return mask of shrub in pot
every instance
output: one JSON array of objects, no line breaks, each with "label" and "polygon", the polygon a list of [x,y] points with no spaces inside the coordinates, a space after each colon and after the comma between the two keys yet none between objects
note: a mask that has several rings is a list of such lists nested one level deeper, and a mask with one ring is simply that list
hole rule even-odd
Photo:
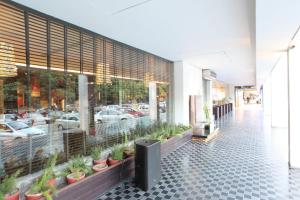
[{"label": "shrub in pot", "polygon": [[134,155],[134,147],[133,145],[129,145],[128,137],[127,133],[124,133],[123,146],[123,158],[125,159]]},{"label": "shrub in pot", "polygon": [[56,163],[57,158],[57,154],[56,154],[52,156],[51,156],[48,161],[42,173],[42,175],[35,180],[28,191],[25,193],[26,200],[39,200],[41,199],[52,200],[52,194],[55,194],[56,190],[56,177],[54,172],[54,168]]},{"label": "shrub in pot", "polygon": [[107,163],[107,159],[101,159],[101,147],[93,147],[91,150],[91,158],[92,156],[94,166],[92,168],[94,172],[98,172],[102,171],[108,167]]},{"label": "shrub in pot", "polygon": [[93,160],[93,165],[100,164],[107,164],[107,159],[101,159],[101,147],[95,146],[97,147],[93,147],[91,150],[91,156]]},{"label": "shrub in pot", "polygon": [[21,173],[18,171],[13,174],[13,175],[5,177],[0,185],[0,200],[19,200],[19,190],[16,186],[16,180],[17,176]]},{"label": "shrub in pot", "polygon": [[75,156],[68,164],[63,174],[66,178],[68,184],[72,184],[81,180],[85,178],[87,174],[89,174],[91,171],[90,167],[87,166],[87,163],[85,159],[81,156]]},{"label": "shrub in pot", "polygon": [[108,165],[111,166],[116,164],[120,162],[123,158],[123,153],[124,147],[122,146],[115,146],[112,150],[112,151],[108,158]]}]

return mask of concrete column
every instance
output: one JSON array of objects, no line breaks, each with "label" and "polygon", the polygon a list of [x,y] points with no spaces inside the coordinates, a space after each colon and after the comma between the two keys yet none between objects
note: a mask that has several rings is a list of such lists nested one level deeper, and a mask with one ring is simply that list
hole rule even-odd
[{"label": "concrete column", "polygon": [[188,104],[188,99],[185,97],[184,92],[184,83],[183,79],[184,79],[183,63],[182,61],[178,61],[174,63],[174,120],[175,124],[184,123],[182,124],[187,124],[189,123],[188,118]]},{"label": "concrete column", "polygon": [[228,86],[228,96],[231,100],[231,103],[233,103],[233,105],[232,109],[235,109],[235,86],[230,84]]},{"label": "concrete column", "polygon": [[296,43],[295,48],[290,50],[289,53],[289,74],[290,80],[289,78],[290,88],[290,141],[290,163],[291,167],[293,167],[300,168],[300,134],[299,130],[300,108],[300,101],[299,103],[300,95],[300,91],[299,87],[300,83],[300,67],[299,69],[300,63],[300,38],[298,38],[298,42]]},{"label": "concrete column", "polygon": [[156,83],[154,82],[150,82],[149,85],[149,109],[150,119],[153,121],[157,121],[157,92]]},{"label": "concrete column", "polygon": [[86,134],[89,134],[89,123],[88,114],[89,116],[88,110],[89,112],[88,105],[88,83],[87,76],[83,75],[78,75],[78,80],[79,98],[79,105],[80,123],[80,128],[85,131],[86,131]]}]

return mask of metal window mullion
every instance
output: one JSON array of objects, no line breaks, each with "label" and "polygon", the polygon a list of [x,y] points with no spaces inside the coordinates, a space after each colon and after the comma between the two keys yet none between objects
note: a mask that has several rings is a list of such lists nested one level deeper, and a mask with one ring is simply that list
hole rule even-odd
[{"label": "metal window mullion", "polygon": [[80,32],[80,41],[79,45],[80,49],[80,73],[83,73],[83,35],[81,30]]},{"label": "metal window mullion", "polygon": [[[28,112],[31,105],[31,96],[30,98],[31,91],[30,82],[31,84],[30,77],[30,57],[29,38],[29,29],[28,14],[25,10],[24,12],[24,16],[25,34],[25,40],[26,58],[26,62],[27,80],[27,89],[28,107]],[[29,147],[28,151],[29,159],[28,157],[29,169],[29,174],[33,173],[32,172],[32,159],[33,155],[32,150],[32,140],[30,136],[29,138],[29,143],[28,147]]]},{"label": "metal window mullion", "polygon": [[[68,44],[67,45],[68,31],[67,26],[64,26],[64,81],[65,85],[64,92],[64,102],[65,100],[64,107],[64,111],[66,110],[66,106],[67,100],[66,96],[67,92],[66,93],[67,85],[67,79],[66,75],[68,66],[68,54],[67,50]],[[68,155],[67,158],[68,160]]]},{"label": "metal window mullion", "polygon": [[29,38],[29,22],[28,15],[27,11],[24,11],[24,16],[25,34],[25,45],[26,59],[26,63],[27,81],[27,94],[28,112],[31,105],[31,99],[30,97],[31,91],[30,82],[31,84],[30,75],[30,55]]}]

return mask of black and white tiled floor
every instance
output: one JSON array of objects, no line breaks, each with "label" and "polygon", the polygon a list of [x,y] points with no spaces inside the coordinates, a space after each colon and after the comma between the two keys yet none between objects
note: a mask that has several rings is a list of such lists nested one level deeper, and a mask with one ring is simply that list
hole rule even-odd
[{"label": "black and white tiled floor", "polygon": [[273,130],[268,127],[268,123],[263,119],[263,115],[260,110],[246,110],[244,111],[238,111],[234,114],[228,116],[219,121],[220,129],[220,135],[213,141],[207,144],[188,142],[167,156],[162,159],[162,168],[163,172],[162,179],[157,186],[147,192],[142,191],[135,187],[133,180],[128,180],[122,183],[97,199],[100,200],[119,200],[123,199],[154,200],[167,199],[198,200],[217,200],[252,199],[271,200],[300,199],[300,170],[289,170],[286,162],[285,130]]}]

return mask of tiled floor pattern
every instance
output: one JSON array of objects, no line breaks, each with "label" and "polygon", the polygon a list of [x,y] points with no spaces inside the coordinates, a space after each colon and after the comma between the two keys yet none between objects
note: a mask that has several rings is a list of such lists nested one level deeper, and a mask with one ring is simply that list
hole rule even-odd
[{"label": "tiled floor pattern", "polygon": [[[167,199],[198,200],[208,200],[212,199],[217,200],[252,199],[273,200],[300,199],[300,170],[289,170],[286,163],[286,158],[279,156],[284,154],[276,153],[287,149],[277,149],[278,143],[274,142],[274,136],[270,129],[266,128],[260,110],[254,111],[239,111],[234,115],[229,116],[219,121],[220,131],[220,136],[210,143],[197,143],[189,142],[162,159],[162,168],[163,172],[162,179],[157,186],[147,192],[142,191],[134,186],[134,180],[128,180],[117,186],[110,191],[98,198],[98,200],[118,200],[123,199],[154,200]],[[284,131],[279,134],[285,134]]]}]

